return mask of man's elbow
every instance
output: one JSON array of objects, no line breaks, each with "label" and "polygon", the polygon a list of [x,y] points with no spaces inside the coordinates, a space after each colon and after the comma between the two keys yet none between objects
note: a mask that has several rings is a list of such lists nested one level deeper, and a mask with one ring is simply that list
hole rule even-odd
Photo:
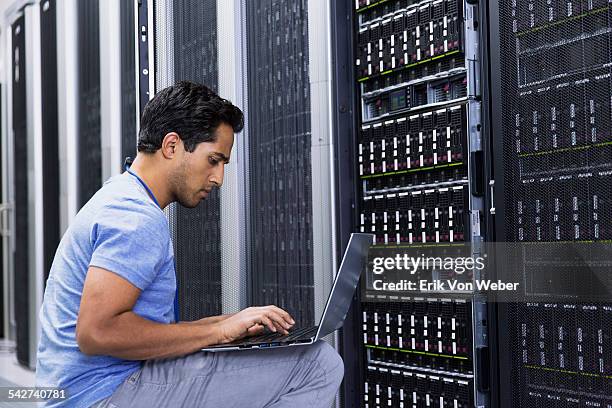
[{"label": "man's elbow", "polygon": [[76,339],[79,349],[83,354],[91,356],[108,354],[107,336],[105,336],[104,330],[97,327],[87,327],[89,326],[81,327],[77,326],[76,335]]}]

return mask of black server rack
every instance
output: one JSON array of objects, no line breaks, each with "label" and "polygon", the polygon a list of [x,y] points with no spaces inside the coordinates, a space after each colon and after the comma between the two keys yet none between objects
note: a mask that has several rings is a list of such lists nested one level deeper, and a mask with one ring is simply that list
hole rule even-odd
[{"label": "black server rack", "polygon": [[121,157],[136,157],[136,152],[137,136],[136,132],[139,115],[136,111],[136,75],[135,52],[135,9],[134,4],[130,1],[121,1],[120,6],[121,72],[121,120],[122,124],[121,147]]},{"label": "black server rack", "polygon": [[264,0],[246,2],[246,27],[248,78],[248,119],[249,224],[249,249],[250,303],[257,305],[274,304],[286,310],[295,318],[298,325],[314,325],[314,293],[312,211],[311,129],[307,1]]},{"label": "black server rack", "polygon": [[26,65],[25,18],[22,14],[12,25],[12,111],[14,146],[13,158],[14,162],[14,175],[15,241],[14,262],[14,289],[13,298],[15,302],[16,337],[17,358],[20,363],[27,366],[30,364],[30,335],[29,324],[30,308],[29,287],[28,218],[28,211],[27,122]]},{"label": "black server rack", "polygon": [[43,217],[45,221],[43,230],[44,236],[44,258],[43,265],[46,282],[61,235],[59,222],[60,218],[59,154],[58,147],[58,104],[57,85],[56,4],[56,0],[48,0],[41,3],[41,78],[42,84],[41,91],[43,146],[43,171],[46,179],[43,185]]},{"label": "black server rack", "polygon": [[[490,2],[488,10],[490,17],[491,130],[495,149],[495,174],[496,240],[515,243],[524,250],[515,261],[516,277],[525,282],[524,300],[499,304],[499,399],[501,407],[612,407],[612,341],[609,285],[610,257],[586,269],[575,258],[569,259],[573,248],[581,248],[592,254],[605,254],[612,235],[610,227],[612,206],[611,71],[612,10],[608,1],[594,0],[582,1],[560,0],[515,2],[502,0]],[[511,272],[498,268],[503,278]],[[597,267],[603,270],[602,274],[592,274]],[[554,248],[563,248],[563,254]]]},{"label": "black server rack", "polygon": [[100,37],[99,22],[99,0],[82,0],[77,2],[78,63],[78,99],[79,103],[78,120],[78,203],[79,208],[85,204],[102,185],[101,127],[100,110],[100,52],[99,41]]},{"label": "black server rack", "polygon": [[[353,13],[357,122],[355,150],[358,183],[356,221],[356,230],[376,234],[372,252],[383,254],[409,248],[441,251],[443,247],[468,249],[481,232],[473,230],[473,216],[481,218],[474,204],[482,190],[479,165],[468,125],[469,116],[473,114],[475,95],[469,69],[478,69],[468,58],[467,32],[474,29],[472,10],[463,0],[412,1],[408,0],[355,0]],[[486,319],[481,302],[475,302],[474,294],[423,292],[398,294],[376,290],[362,277],[359,332],[361,347],[360,407],[462,407],[487,406],[487,387],[476,367],[483,361],[486,348],[480,345],[482,322]]]}]

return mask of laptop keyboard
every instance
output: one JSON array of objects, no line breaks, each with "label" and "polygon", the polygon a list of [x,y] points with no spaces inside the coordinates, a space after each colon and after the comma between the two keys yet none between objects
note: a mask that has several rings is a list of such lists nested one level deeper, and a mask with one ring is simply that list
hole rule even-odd
[{"label": "laptop keyboard", "polygon": [[281,333],[270,333],[252,337],[245,339],[247,343],[263,343],[277,341],[290,341],[299,339],[305,337],[314,337],[319,326],[313,326],[315,327],[310,327],[292,330],[291,330],[287,336]]}]

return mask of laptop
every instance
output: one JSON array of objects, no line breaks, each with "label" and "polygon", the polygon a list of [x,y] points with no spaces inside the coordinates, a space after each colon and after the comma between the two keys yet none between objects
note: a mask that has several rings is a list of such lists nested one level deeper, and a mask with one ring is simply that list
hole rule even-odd
[{"label": "laptop", "polygon": [[279,333],[269,333],[241,339],[235,342],[207,347],[201,350],[206,351],[223,351],[257,349],[305,345],[313,343],[338,329],[342,326],[350,305],[362,271],[364,270],[367,258],[368,250],[373,241],[373,234],[353,233],[351,236],[321,318],[317,326],[298,328],[292,328],[287,335]]}]

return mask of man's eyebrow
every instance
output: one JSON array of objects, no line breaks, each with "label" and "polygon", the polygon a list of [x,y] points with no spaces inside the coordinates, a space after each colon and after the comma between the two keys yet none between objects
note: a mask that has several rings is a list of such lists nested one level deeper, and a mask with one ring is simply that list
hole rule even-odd
[{"label": "man's eyebrow", "polygon": [[229,163],[229,158],[224,155],[223,153],[218,152],[214,152],[212,153],[220,157],[226,164]]}]

